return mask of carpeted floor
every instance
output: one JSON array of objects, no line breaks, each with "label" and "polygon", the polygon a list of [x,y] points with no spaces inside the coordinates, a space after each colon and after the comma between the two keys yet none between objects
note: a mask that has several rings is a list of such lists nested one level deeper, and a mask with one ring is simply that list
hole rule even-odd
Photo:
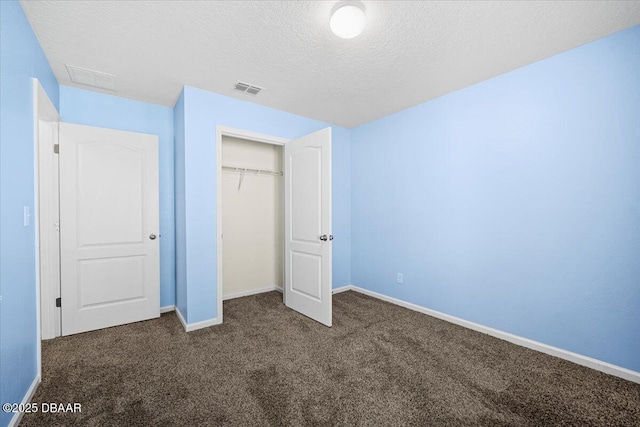
[{"label": "carpeted floor", "polygon": [[224,302],[224,324],[186,334],[174,312],[157,319],[43,342],[43,380],[32,402],[82,403],[81,414],[26,414],[21,425],[163,425],[186,426],[209,425],[249,426],[362,425],[378,426],[499,425],[640,425],[640,385],[589,369],[353,292],[333,296],[333,328],[325,327],[283,306],[280,293],[274,292]]}]

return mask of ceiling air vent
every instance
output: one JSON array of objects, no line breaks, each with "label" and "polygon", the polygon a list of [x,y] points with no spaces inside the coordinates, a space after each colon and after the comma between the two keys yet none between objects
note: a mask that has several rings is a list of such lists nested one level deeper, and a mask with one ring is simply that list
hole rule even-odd
[{"label": "ceiling air vent", "polygon": [[253,95],[255,96],[256,95],[261,92],[264,88],[263,88],[246,83],[238,81],[235,85],[234,88],[235,90]]},{"label": "ceiling air vent", "polygon": [[83,85],[114,91],[116,91],[115,80],[116,76],[115,75],[82,68],[73,66],[67,64],[66,67],[69,75],[72,82]]}]

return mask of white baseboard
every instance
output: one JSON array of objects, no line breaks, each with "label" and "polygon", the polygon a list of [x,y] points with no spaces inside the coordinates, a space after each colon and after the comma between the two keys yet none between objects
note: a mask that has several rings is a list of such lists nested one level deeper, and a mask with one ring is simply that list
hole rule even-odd
[{"label": "white baseboard", "polygon": [[561,358],[583,366],[587,367],[640,384],[640,372],[635,371],[582,355],[522,337],[472,322],[415,304],[352,285],[348,285],[343,287],[334,289],[333,294],[351,290],[406,308],[480,332],[525,347],[553,356]]},{"label": "white baseboard", "polygon": [[335,288],[332,289],[332,294],[336,294],[344,292],[351,290],[354,290],[354,286],[352,285],[346,285],[341,287]]},{"label": "white baseboard", "polygon": [[275,285],[271,285],[273,286],[269,286],[257,289],[250,290],[223,296],[223,301],[253,295],[267,292],[276,291],[283,292],[282,288]]},{"label": "white baseboard", "polygon": [[177,306],[175,308],[175,312],[178,318],[182,324],[185,330],[187,329],[187,325],[186,321]]},{"label": "white baseboard", "polygon": [[[21,403],[24,405],[30,403],[41,381],[40,376],[36,376],[24,397]],[[8,427],[17,427],[19,424],[25,412],[15,412],[11,420],[8,425]]]},{"label": "white baseboard", "polygon": [[216,318],[206,320],[198,322],[191,323],[187,323],[179,309],[175,306],[175,311],[186,332],[189,332],[220,324],[222,323]]},{"label": "white baseboard", "polygon": [[165,313],[170,312],[175,310],[175,305],[170,305],[166,306],[160,307],[160,313]]}]

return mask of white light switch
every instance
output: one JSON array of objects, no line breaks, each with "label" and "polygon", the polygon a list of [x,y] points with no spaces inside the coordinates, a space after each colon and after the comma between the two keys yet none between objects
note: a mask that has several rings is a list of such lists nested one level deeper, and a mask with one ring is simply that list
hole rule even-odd
[{"label": "white light switch", "polygon": [[397,273],[396,280],[397,283],[399,284],[403,284],[403,274],[401,273]]},{"label": "white light switch", "polygon": [[24,206],[24,226],[27,227],[30,225],[30,209],[28,206]]}]

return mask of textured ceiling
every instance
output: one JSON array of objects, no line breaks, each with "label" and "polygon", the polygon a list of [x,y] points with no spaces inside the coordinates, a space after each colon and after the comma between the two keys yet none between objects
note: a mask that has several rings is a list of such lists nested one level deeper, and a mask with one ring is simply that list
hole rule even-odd
[{"label": "textured ceiling", "polygon": [[[183,85],[196,87],[339,125],[353,127],[548,57],[640,23],[640,1],[535,1],[459,1],[387,2],[365,1],[369,22],[361,36],[347,41],[336,37],[329,30],[329,13],[335,2],[282,1],[206,2],[166,1],[23,1],[22,5],[60,84],[81,87],[70,81],[65,64],[117,75],[117,92],[102,92],[173,107]],[[231,91],[237,79],[266,88],[256,97]]]}]

